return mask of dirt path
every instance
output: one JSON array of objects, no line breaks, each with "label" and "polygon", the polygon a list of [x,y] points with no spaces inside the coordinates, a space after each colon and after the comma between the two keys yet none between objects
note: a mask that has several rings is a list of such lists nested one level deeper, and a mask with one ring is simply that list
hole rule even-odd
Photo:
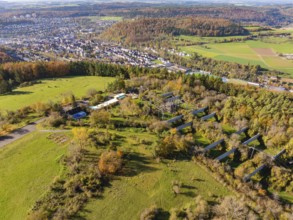
[{"label": "dirt path", "polygon": [[0,148],[1,148],[19,139],[32,132],[36,130],[36,125],[40,123],[44,120],[44,118],[32,123],[14,131],[11,133],[4,136],[0,136]]}]

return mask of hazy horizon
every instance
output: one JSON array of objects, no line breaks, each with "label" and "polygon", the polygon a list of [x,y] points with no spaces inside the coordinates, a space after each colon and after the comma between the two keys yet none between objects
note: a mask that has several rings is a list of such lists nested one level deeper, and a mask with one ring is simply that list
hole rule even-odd
[{"label": "hazy horizon", "polygon": [[[112,2],[158,2],[158,3],[165,2],[174,2],[178,3],[178,1],[172,0],[161,0],[157,1],[151,0],[106,0],[48,0],[50,1],[46,0],[1,0],[1,2],[11,2],[11,3],[15,2],[19,3],[24,2],[36,2],[36,3],[40,2],[44,3],[61,2],[105,2],[103,3]],[[272,2],[271,0],[187,0],[181,2],[197,2],[202,3],[209,2],[213,2],[218,3],[216,2],[223,3],[251,3],[251,2],[275,4],[284,3],[293,3],[292,0],[280,0],[276,2]]]}]

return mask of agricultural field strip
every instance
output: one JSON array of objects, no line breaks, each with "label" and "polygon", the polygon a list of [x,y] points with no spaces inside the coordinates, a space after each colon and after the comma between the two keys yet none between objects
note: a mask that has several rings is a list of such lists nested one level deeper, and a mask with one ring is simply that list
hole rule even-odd
[{"label": "agricultural field strip", "polygon": [[[259,64],[265,67],[275,69],[282,71],[293,72],[293,62],[284,58],[279,57],[277,53],[292,53],[293,49],[293,44],[290,42],[285,45],[286,46],[279,47],[279,44],[268,43],[260,41],[247,41],[249,42],[241,43],[238,42],[234,43],[211,43],[207,42],[206,46],[198,46],[200,45],[192,46],[180,46],[181,50],[186,52],[190,54],[194,52],[198,52],[202,55],[208,57],[232,62],[249,63]],[[271,50],[270,54],[261,52],[261,50]],[[245,59],[240,62],[239,58]]]}]

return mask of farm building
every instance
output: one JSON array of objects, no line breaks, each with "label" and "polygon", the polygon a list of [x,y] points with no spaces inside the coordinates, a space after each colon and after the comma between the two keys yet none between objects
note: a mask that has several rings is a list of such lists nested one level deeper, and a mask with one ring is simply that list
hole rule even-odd
[{"label": "farm building", "polygon": [[69,108],[65,108],[64,110],[65,114],[66,114],[76,120],[78,120],[87,116],[87,114],[79,105],[78,107],[72,108],[73,107]]},{"label": "farm building", "polygon": [[119,100],[121,100],[125,98],[126,96],[126,94],[125,93],[121,93],[116,95],[115,94],[114,98],[100,104],[95,106],[90,106],[89,108],[92,110],[98,110],[102,109],[106,107],[112,106],[119,103]]}]

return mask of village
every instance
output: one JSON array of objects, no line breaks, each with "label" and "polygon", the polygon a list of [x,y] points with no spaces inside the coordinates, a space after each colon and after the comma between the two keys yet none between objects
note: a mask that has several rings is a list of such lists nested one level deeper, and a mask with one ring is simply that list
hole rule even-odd
[{"label": "village", "polygon": [[[142,50],[126,48],[117,43],[102,41],[96,38],[102,31],[116,23],[118,21],[110,20],[95,19],[94,22],[87,17],[69,18],[70,17],[52,18],[39,17],[34,13],[17,16],[14,16],[10,18],[2,19],[0,23],[0,47],[10,56],[17,61],[33,62],[40,61],[85,61],[83,60],[93,61],[97,60],[109,63],[113,63],[121,65],[129,65],[153,68],[165,68],[170,72],[180,72],[188,74],[214,75],[210,72],[198,69],[192,69],[173,63],[159,56],[159,52],[155,49],[150,47],[146,47]],[[273,76],[269,77],[264,76],[261,82],[252,82],[240,80],[245,84],[274,91],[282,92],[286,91],[293,92],[281,86],[281,82],[279,78]],[[177,51],[173,49],[161,48],[172,54],[182,57],[188,57],[188,53]],[[222,81],[226,83],[231,82],[228,78],[222,76]]]}]

